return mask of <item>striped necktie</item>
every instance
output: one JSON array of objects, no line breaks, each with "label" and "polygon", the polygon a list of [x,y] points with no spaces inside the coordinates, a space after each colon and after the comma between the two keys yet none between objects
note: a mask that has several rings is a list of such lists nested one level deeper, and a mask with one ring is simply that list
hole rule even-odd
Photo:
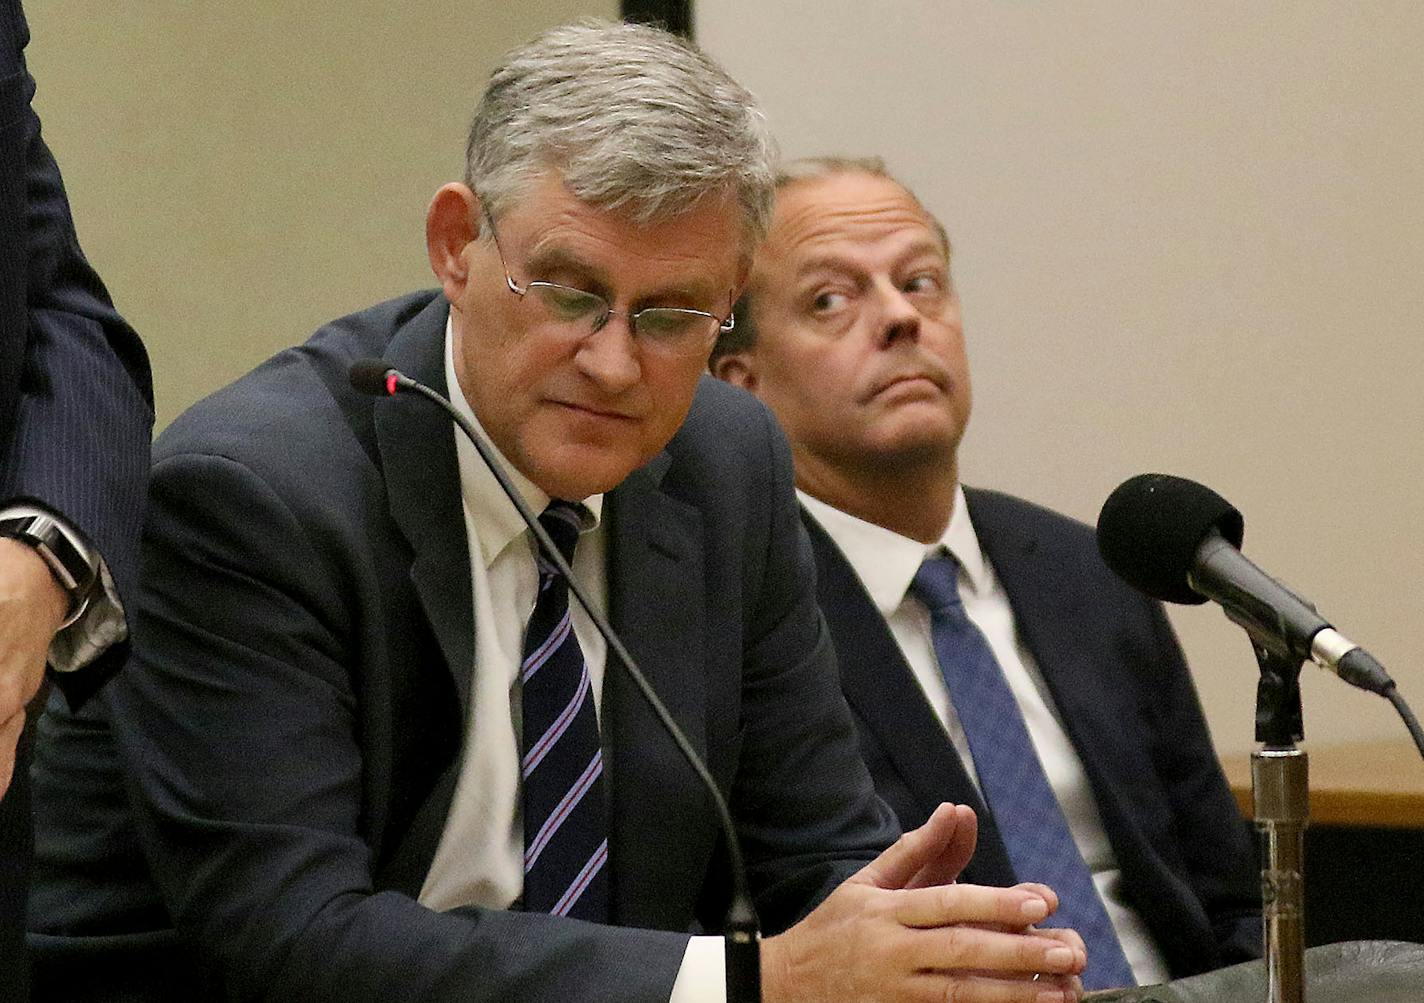
[{"label": "striped necktie", "polygon": [[983,795],[992,812],[1018,880],[1038,882],[1052,887],[1061,899],[1058,911],[1041,925],[1074,928],[1086,942],[1088,961],[1082,982],[1088,990],[1136,985],[1120,942],[1031,741],[1024,718],[987,640],[966,614],[957,587],[958,562],[943,552],[925,559],[909,589],[930,611],[934,650],[968,743]]},{"label": "striped necktie", "polygon": [[[602,922],[609,921],[607,862],[607,808],[600,737],[590,676],[571,624],[567,583],[541,552],[536,558],[540,591],[526,631],[521,669],[523,818],[525,842],[523,908]],[[571,565],[585,507],[555,500],[541,513],[540,522]]]}]

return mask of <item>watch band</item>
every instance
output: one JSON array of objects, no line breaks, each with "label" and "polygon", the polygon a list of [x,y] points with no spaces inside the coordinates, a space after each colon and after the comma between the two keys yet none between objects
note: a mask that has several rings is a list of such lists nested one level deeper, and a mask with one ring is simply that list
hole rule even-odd
[{"label": "watch band", "polygon": [[98,570],[74,545],[54,517],[42,513],[0,519],[0,537],[14,538],[33,547],[70,598],[70,611],[61,625],[61,629],[74,623],[84,612],[98,579]]}]

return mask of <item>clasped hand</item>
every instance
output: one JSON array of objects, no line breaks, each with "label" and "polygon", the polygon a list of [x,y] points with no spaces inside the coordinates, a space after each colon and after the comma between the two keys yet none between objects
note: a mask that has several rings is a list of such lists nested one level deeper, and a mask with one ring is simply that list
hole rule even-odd
[{"label": "clasped hand", "polygon": [[937,1003],[1069,1003],[1083,996],[1079,976],[1087,961],[1082,939],[1072,930],[1032,929],[1058,907],[1057,895],[1047,886],[1032,883],[1002,888],[953,883],[973,853],[978,824],[971,808],[943,803],[923,826],[908,833],[829,896],[815,911],[785,933],[767,939],[762,946],[763,995],[767,1003],[798,1001],[933,1001]]}]

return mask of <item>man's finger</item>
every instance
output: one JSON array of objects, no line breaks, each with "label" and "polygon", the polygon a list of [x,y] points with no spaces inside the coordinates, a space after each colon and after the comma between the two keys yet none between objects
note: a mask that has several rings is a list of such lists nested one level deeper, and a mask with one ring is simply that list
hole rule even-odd
[{"label": "man's finger", "polygon": [[[931,868],[938,875],[947,874],[955,859],[946,859],[946,850],[953,850],[956,855],[963,852],[962,838],[955,840],[962,826],[976,826],[971,808],[945,803],[938,807],[924,825],[904,835],[851,879],[878,887],[895,889],[904,888],[923,871]],[[954,871],[955,876],[967,860],[966,856]]]},{"label": "man's finger", "polygon": [[908,982],[906,998],[933,1003],[941,1003],[951,999],[958,1003],[1075,1003],[1082,999],[1082,985],[1077,979],[1043,975],[1035,982],[1028,976],[1003,978],[980,974],[960,973],[923,972],[913,975]]},{"label": "man's finger", "polygon": [[1044,898],[1049,905],[1050,913],[1056,912],[1060,901],[1056,892],[1048,885],[1035,882],[1022,882],[1012,887],[1025,890]]},{"label": "man's finger", "polygon": [[902,891],[895,899],[894,918],[904,926],[922,928],[944,927],[954,924],[974,924],[990,929],[1020,931],[1045,919],[1049,914],[1048,905],[1042,896],[1022,888],[1005,888],[968,884],[952,884]]},{"label": "man's finger", "polygon": [[1056,939],[1072,948],[1086,953],[1086,945],[1079,933],[1071,928],[1044,927],[1033,931],[1041,936]]},{"label": "man's finger", "polygon": [[902,887],[920,888],[949,883],[956,880],[973,855],[977,841],[977,818],[972,810],[965,806],[954,806],[957,824],[949,838],[949,842],[908,881]]},{"label": "man's finger", "polygon": [[1030,934],[1015,934],[962,926],[913,931],[906,947],[905,961],[915,970],[960,971],[1031,976],[1035,974],[1069,976],[1079,974],[1086,964],[1086,955],[1057,940]]}]

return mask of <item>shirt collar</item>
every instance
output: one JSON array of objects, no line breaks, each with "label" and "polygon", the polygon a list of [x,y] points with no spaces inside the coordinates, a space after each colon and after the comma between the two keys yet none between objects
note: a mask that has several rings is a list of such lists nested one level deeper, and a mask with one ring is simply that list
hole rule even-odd
[{"label": "shirt collar", "polygon": [[950,520],[939,540],[925,544],[839,510],[803,492],[798,492],[801,502],[837,544],[862,582],[877,609],[887,617],[899,608],[919,567],[926,557],[942,549],[948,550],[960,564],[971,588],[976,594],[991,586],[986,561],[969,517],[962,489],[957,486]]},{"label": "shirt collar", "polygon": [[[455,432],[462,498],[467,511],[478,531],[477,535],[484,563],[487,568],[510,543],[528,532],[522,519],[474,448],[462,434]],[[487,436],[460,388],[454,362],[452,321],[447,318],[445,341],[445,361],[446,381],[450,399],[457,412],[466,418],[499,460],[519,494],[534,513],[541,513],[552,499],[511,464]],[[597,494],[581,500],[587,511],[581,532],[588,532],[600,523],[603,494]]]},{"label": "shirt collar", "polygon": [[970,589],[976,594],[982,594],[993,587],[993,578],[970,518],[962,487],[956,486],[953,514],[941,541],[943,545],[956,559],[967,577]]}]

